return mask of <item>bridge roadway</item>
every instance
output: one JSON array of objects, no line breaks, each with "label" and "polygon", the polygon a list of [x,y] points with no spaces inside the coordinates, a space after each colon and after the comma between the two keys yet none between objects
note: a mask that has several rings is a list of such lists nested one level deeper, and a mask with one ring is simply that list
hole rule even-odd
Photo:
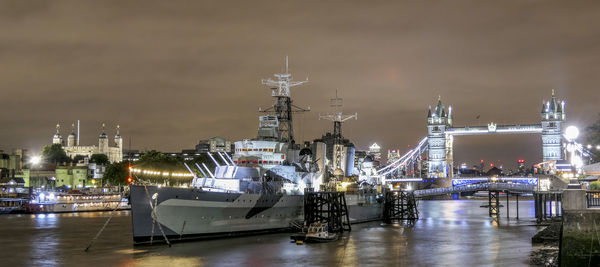
[{"label": "bridge roadway", "polygon": [[500,183],[486,182],[488,183],[469,184],[457,186],[440,188],[427,189],[419,190],[415,190],[414,193],[416,197],[432,196],[441,195],[464,192],[480,191],[484,190],[489,191],[505,191],[515,193],[532,193],[537,186],[530,184],[506,183]]}]

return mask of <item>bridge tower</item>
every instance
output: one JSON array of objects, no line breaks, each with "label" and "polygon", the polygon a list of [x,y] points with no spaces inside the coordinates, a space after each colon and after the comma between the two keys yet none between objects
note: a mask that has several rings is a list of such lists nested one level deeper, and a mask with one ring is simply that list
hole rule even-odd
[{"label": "bridge tower", "polygon": [[559,160],[563,159],[563,132],[562,134],[563,129],[562,124],[566,118],[565,105],[565,101],[557,100],[555,94],[554,90],[552,90],[552,97],[550,101],[543,102],[541,114],[542,138],[542,143],[543,161],[554,160]]},{"label": "bridge tower", "polygon": [[428,157],[428,176],[434,178],[443,178],[451,176],[452,170],[452,136],[447,135],[446,131],[452,124],[452,107],[449,107],[447,114],[440,96],[438,102],[433,112],[430,105],[427,118],[428,122],[428,144],[429,148]]}]

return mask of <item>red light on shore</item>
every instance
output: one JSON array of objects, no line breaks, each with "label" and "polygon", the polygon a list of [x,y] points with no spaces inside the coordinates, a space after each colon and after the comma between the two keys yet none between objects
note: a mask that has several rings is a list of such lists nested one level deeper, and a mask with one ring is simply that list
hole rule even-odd
[{"label": "red light on shore", "polygon": [[492,163],[489,164],[490,167],[494,167],[494,164]]},{"label": "red light on shore", "polygon": [[482,159],[481,158],[480,163],[484,163],[484,160]]},{"label": "red light on shore", "polygon": [[518,159],[518,163],[523,163],[526,161],[523,159]]},{"label": "red light on shore", "polygon": [[128,183],[132,183],[133,180],[132,177],[128,177],[127,180]]}]

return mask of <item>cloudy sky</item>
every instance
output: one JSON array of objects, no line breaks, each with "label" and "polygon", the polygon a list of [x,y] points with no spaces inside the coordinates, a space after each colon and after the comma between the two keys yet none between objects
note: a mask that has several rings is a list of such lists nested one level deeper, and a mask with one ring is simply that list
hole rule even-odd
[{"label": "cloudy sky", "polygon": [[[358,112],[358,120],[344,124],[344,135],[362,149],[377,141],[385,150],[413,145],[426,134],[426,114],[428,105],[434,105],[439,94],[446,105],[453,105],[456,125],[484,125],[491,121],[501,124],[539,122],[542,99],[550,98],[551,88],[567,101],[568,124],[584,126],[598,118],[600,97],[600,30],[600,2],[506,1],[124,1],[17,1],[0,2],[0,123],[0,148],[6,150],[23,147],[36,151],[50,142],[57,122],[63,124],[63,136],[69,135],[71,122],[80,119],[82,124],[82,144],[96,144],[102,121],[107,123],[108,134],[113,135],[115,126],[120,123],[126,146],[136,149],[154,149],[174,151],[193,147],[199,139],[220,135],[235,140],[256,136],[258,107],[268,107],[272,102],[269,90],[259,80],[283,70],[285,55],[290,57],[290,70],[298,81],[309,77],[310,83],[293,89],[292,94],[296,105],[312,108],[310,112],[296,117],[296,133],[300,140],[314,139],[333,127],[330,122],[318,120],[318,114],[329,112],[328,102],[337,88],[344,99],[344,110],[349,113]],[[520,156],[531,162],[541,161],[541,139],[539,135],[496,135],[455,138],[455,160],[473,163],[481,158],[511,165]]]}]

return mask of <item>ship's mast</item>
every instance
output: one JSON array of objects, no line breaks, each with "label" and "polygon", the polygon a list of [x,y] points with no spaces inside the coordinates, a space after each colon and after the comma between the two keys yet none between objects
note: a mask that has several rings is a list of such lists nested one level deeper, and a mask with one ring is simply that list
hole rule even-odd
[{"label": "ship's mast", "polygon": [[333,114],[319,115],[319,119],[324,119],[329,120],[334,122],[334,131],[333,135],[334,139],[334,150],[333,157],[334,169],[340,168],[342,165],[343,152],[342,149],[342,142],[343,138],[342,133],[342,123],[352,118],[357,119],[357,112],[353,115],[344,115],[342,112],[343,102],[343,98],[338,97],[338,93],[336,89],[336,97],[331,99],[330,100],[330,106],[334,108],[335,112]]},{"label": "ship's mast", "polygon": [[271,79],[262,79],[262,84],[269,86],[271,86],[272,93],[272,97],[276,98],[276,100],[272,107],[258,111],[269,113],[277,116],[279,123],[279,135],[280,141],[289,143],[293,146],[295,143],[293,129],[293,124],[292,113],[309,111],[311,108],[304,109],[294,105],[290,95],[290,88],[308,82],[308,78],[303,81],[292,81],[292,77],[288,70],[288,57],[286,57],[285,73],[274,74],[277,80]]},{"label": "ship's mast", "polygon": [[330,107],[333,107],[335,111],[333,114],[319,115],[319,119],[324,119],[329,120],[334,122],[334,130],[333,134],[334,138],[334,144],[342,144],[342,130],[341,126],[343,122],[353,118],[357,120],[357,112],[353,115],[342,115],[343,99],[338,97],[338,93],[336,89],[336,97],[331,99],[330,100]]}]

